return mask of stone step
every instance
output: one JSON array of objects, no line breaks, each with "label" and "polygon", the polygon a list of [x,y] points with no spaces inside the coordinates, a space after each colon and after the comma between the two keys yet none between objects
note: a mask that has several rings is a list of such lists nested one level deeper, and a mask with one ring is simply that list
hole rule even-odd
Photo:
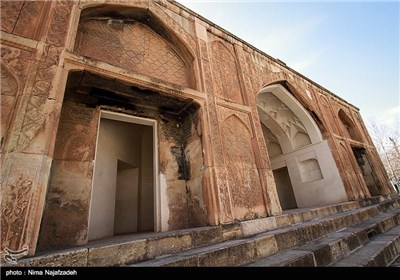
[{"label": "stone step", "polygon": [[[335,237],[338,241],[326,239],[332,243],[319,245],[320,249],[319,254],[323,253],[323,247],[333,248],[332,250],[344,243],[348,244],[348,250],[341,253],[342,256],[350,250],[352,250],[366,242],[368,239],[368,234],[372,229],[379,228],[380,232],[394,226],[398,218],[398,212],[379,215],[377,206],[370,206],[362,209],[358,209],[343,213],[336,214],[329,218],[311,220],[305,223],[293,225],[259,234],[240,240],[225,242],[199,249],[195,249],[170,256],[162,256],[154,260],[147,261],[136,264],[133,266],[235,266],[252,262],[254,260],[275,254],[280,251],[307,243],[345,228],[347,224],[358,223],[364,221],[365,225],[356,227],[352,231],[341,233],[337,233]],[[307,264],[310,253],[305,254],[297,252],[291,253],[286,251],[282,254],[293,254],[294,259],[306,259],[303,265]],[[288,256],[284,255],[282,259],[288,259]],[[300,263],[293,262],[293,265],[299,265]]]},{"label": "stone step", "polygon": [[116,266],[154,258],[160,255],[171,254],[193,248],[224,241],[224,235],[232,236],[233,227],[227,228],[219,226],[214,227],[209,227],[197,228],[189,230],[180,230],[161,233],[150,233],[134,235],[119,236],[105,240],[95,241],[84,247],[77,248],[55,252],[45,254],[23,260],[23,266]]},{"label": "stone step", "polygon": [[368,243],[372,232],[375,234],[380,233],[384,233],[395,227],[399,224],[400,210],[398,209],[389,213],[385,213],[366,221],[347,228],[343,230],[327,235],[327,236],[294,248],[284,250],[272,256],[257,260],[257,261],[248,265],[249,266],[319,266],[326,266],[340,259],[344,256]]},{"label": "stone step", "polygon": [[205,227],[159,233],[148,233],[114,237],[107,240],[103,240],[92,242],[85,246],[64,250],[49,252],[40,252],[37,256],[21,260],[18,265],[25,266],[114,266],[129,263],[137,262],[143,260],[152,259],[160,255],[171,254],[191,248],[196,248],[224,241],[236,239],[290,224],[299,223],[333,213],[340,213],[359,208],[359,202],[352,201],[328,206],[308,208],[286,211],[281,215],[236,223],[227,225]]},{"label": "stone step", "polygon": [[139,267],[170,266],[198,266],[202,267],[219,266],[237,266],[245,264],[250,260],[251,261],[256,258],[255,244],[253,240],[235,240],[191,250],[171,256],[163,256],[157,259],[131,265],[134,267],[141,266]]},{"label": "stone step", "polygon": [[321,218],[327,216],[338,213],[343,213],[360,208],[359,202],[352,201],[354,202],[348,202],[327,206],[287,210],[283,211],[283,214],[275,216],[239,222],[242,232],[242,237],[251,236],[259,233],[268,231],[283,227],[290,225],[293,225],[309,221],[317,218]]},{"label": "stone step", "polygon": [[[190,250],[198,250],[206,255],[200,248],[216,244],[223,247],[228,246],[224,250],[232,253],[222,252],[215,249],[214,254],[228,254],[234,255],[242,249],[254,247],[256,256],[263,257],[294,246],[298,246],[310,241],[346,227],[352,224],[362,222],[388,209],[399,207],[399,196],[386,200],[377,205],[360,208],[360,202],[347,202],[333,205],[284,211],[281,215],[224,225],[156,233],[137,234],[124,236],[117,236],[110,239],[92,242],[84,246],[53,252],[42,252],[34,257],[20,260],[18,265],[25,266],[114,266],[137,263],[151,260],[174,254],[182,263],[193,264],[187,257],[177,256],[184,252],[190,254]],[[196,257],[196,264],[207,265],[205,258],[200,261]],[[237,266],[244,263],[237,262]],[[246,243],[255,243],[250,246]],[[234,243],[225,243],[230,241]]]},{"label": "stone step", "polygon": [[356,267],[381,267],[388,266],[400,256],[400,225],[397,226],[384,233],[372,237],[369,243],[351,253],[331,266],[338,267],[343,267],[347,266]]},{"label": "stone step", "polygon": [[386,194],[388,195],[373,196],[375,197],[366,198],[358,200],[359,205],[362,207],[369,206],[374,204],[378,204],[385,201],[389,201],[397,198],[398,196],[398,194]]}]

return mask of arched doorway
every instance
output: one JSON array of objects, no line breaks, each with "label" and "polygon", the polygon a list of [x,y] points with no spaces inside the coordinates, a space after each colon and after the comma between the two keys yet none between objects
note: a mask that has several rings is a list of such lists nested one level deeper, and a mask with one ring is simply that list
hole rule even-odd
[{"label": "arched doorway", "polygon": [[320,130],[310,115],[285,87],[279,84],[273,84],[261,90],[257,97],[257,107],[275,179],[278,194],[282,209],[287,209],[299,207],[307,207],[347,201],[346,193],[337,168],[326,140],[323,140]]},{"label": "arched doorway", "polygon": [[343,128],[343,132],[345,137],[352,140],[352,142],[350,146],[356,162],[359,168],[358,172],[362,177],[365,184],[366,185],[371,196],[376,196],[380,195],[380,191],[381,185],[379,181],[378,177],[373,168],[367,151],[363,146],[361,137],[359,132],[356,126],[347,113],[341,108],[338,112],[338,116]]}]

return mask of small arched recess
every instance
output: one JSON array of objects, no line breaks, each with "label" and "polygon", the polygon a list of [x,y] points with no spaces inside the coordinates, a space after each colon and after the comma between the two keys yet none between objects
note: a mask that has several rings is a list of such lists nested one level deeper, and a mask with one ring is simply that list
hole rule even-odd
[{"label": "small arched recess", "polygon": [[286,88],[279,84],[275,84],[264,87],[257,95],[257,107],[265,139],[273,170],[279,198],[282,208],[287,209],[299,207],[307,207],[347,201],[346,193],[327,141],[323,140],[320,130],[312,117],[302,105]]},{"label": "small arched recess", "polygon": [[358,135],[357,129],[350,117],[342,110],[344,109],[340,109],[338,113],[339,118],[344,128],[344,132],[346,137],[357,141],[360,141],[360,137]]}]

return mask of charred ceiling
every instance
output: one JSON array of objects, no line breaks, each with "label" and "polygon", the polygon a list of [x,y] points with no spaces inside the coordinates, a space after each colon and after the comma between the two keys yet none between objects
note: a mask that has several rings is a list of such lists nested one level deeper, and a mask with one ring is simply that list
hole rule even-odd
[{"label": "charred ceiling", "polygon": [[147,89],[142,89],[136,86],[121,82],[114,79],[107,78],[85,71],[73,72],[69,74],[66,92],[66,98],[71,98],[88,106],[93,107],[104,105],[116,107],[134,111],[139,114],[146,112],[150,112],[153,114],[161,115],[167,119],[178,119],[194,113],[200,107],[191,99],[174,97],[161,93]]}]

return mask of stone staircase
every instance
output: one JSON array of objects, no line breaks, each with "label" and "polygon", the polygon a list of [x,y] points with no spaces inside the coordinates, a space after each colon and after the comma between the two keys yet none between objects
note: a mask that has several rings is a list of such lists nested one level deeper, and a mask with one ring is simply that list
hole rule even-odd
[{"label": "stone staircase", "polygon": [[281,215],[225,225],[157,233],[117,236],[107,240],[93,242],[85,246],[56,252],[44,252],[34,257],[19,260],[18,266],[319,266],[390,266],[400,255],[400,197],[396,195],[390,195],[321,207],[287,210]]}]

